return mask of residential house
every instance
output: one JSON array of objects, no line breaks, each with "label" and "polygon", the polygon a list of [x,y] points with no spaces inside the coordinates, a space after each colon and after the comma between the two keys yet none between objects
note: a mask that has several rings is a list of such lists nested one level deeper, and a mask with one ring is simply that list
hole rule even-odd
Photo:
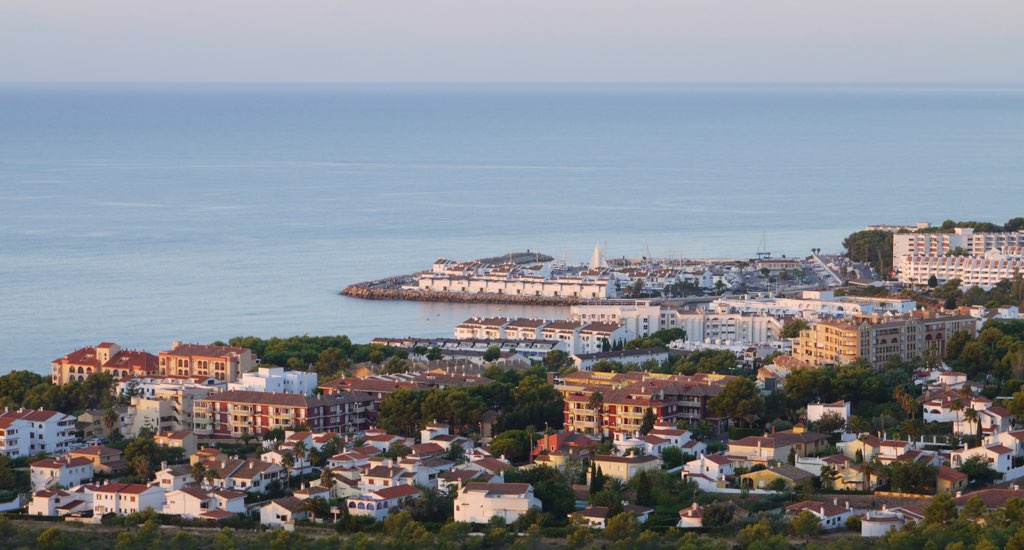
[{"label": "residential house", "polygon": [[873,469],[862,463],[860,464],[852,464],[847,467],[837,471],[832,479],[832,490],[872,491],[882,483],[884,479],[881,469]]},{"label": "residential house", "polygon": [[[600,455],[595,455],[593,460],[596,468],[600,468],[604,476],[627,482],[642,471],[660,469],[661,461],[659,457],[650,455],[630,456]],[[588,471],[588,484],[590,475]]]},{"label": "residential house", "polygon": [[28,515],[35,516],[61,516],[88,511],[92,510],[91,499],[79,499],[80,495],[60,489],[45,489],[34,493],[27,510]]},{"label": "residential house", "polygon": [[777,462],[787,462],[791,453],[796,457],[808,456],[819,453],[827,448],[829,444],[828,437],[819,433],[806,431],[801,424],[797,424],[792,430],[772,433],[761,436],[749,436],[738,440],[730,441],[728,453],[735,463],[742,465],[755,464],[766,464],[772,461]]},{"label": "residential house", "polygon": [[118,471],[122,469],[126,466],[122,458],[123,454],[122,451],[102,445],[95,445],[67,452],[69,457],[78,458],[86,458],[93,462],[93,468],[95,472],[110,473]]},{"label": "residential house", "polygon": [[[608,507],[600,506],[588,506],[585,508],[569,514],[569,518],[576,524],[585,526],[594,529],[603,529],[607,526],[608,514]],[[633,514],[639,523],[645,524],[655,509],[624,503],[623,506],[623,512]]]},{"label": "residential house", "polygon": [[195,484],[191,465],[187,464],[169,465],[165,462],[161,464],[161,469],[155,475],[155,483],[168,492],[180,489],[190,484]]},{"label": "residential house", "polygon": [[36,491],[56,487],[66,488],[80,485],[93,478],[93,463],[88,459],[80,457],[73,457],[64,456],[56,458],[49,458],[30,463],[30,473],[32,490]]},{"label": "residential house", "polygon": [[968,475],[944,465],[940,465],[937,469],[937,476],[936,493],[942,493],[954,495],[959,494],[967,490],[968,482]]},{"label": "residential house", "polygon": [[346,502],[350,515],[371,517],[378,521],[385,519],[392,510],[398,510],[405,503],[422,496],[421,490],[413,485],[404,484],[370,490],[360,496],[349,497]]},{"label": "residential house", "polygon": [[805,511],[812,513],[818,518],[822,529],[829,530],[844,528],[847,520],[852,514],[848,501],[843,507],[838,504],[838,499],[834,499],[832,503],[816,501],[803,501],[786,507],[786,515],[791,516],[795,516],[800,514]]},{"label": "residential house", "polygon": [[690,507],[679,510],[679,520],[677,523],[676,527],[681,529],[702,528],[703,526],[703,509],[695,500]]},{"label": "residential house", "polygon": [[198,441],[196,436],[191,430],[176,430],[178,431],[163,432],[157,433],[154,437],[154,441],[158,446],[170,448],[181,448],[184,452],[184,456],[189,456],[198,451]]},{"label": "residential house", "polygon": [[507,523],[511,523],[531,509],[543,509],[540,500],[535,497],[533,487],[523,483],[467,483],[459,492],[455,499],[454,521],[460,522],[485,524],[494,516],[500,517]]},{"label": "residential house", "polygon": [[1000,473],[1006,474],[1013,466],[1013,450],[1000,444],[970,448],[965,444],[963,449],[951,452],[950,463],[952,467],[958,468],[969,459],[975,456],[980,456],[986,459],[992,469]]},{"label": "residential house", "polygon": [[890,530],[899,530],[904,524],[922,522],[925,516],[923,507],[911,505],[889,508],[883,503],[881,511],[868,511],[861,519],[861,537],[876,538],[885,536]]},{"label": "residential house", "polygon": [[811,403],[807,405],[807,422],[817,422],[827,415],[835,415],[839,417],[844,421],[848,420],[850,416],[850,403],[841,400],[836,402],[824,404],[820,403]]},{"label": "residential house", "polygon": [[788,464],[781,464],[771,468],[747,473],[740,476],[741,487],[764,490],[773,488],[780,485],[786,490],[792,490],[804,481],[814,479],[814,475]]},{"label": "residential house", "polygon": [[166,500],[165,491],[158,486],[120,483],[107,483],[93,489],[93,510],[94,516],[99,517],[111,513],[121,516],[140,512],[148,508],[157,511],[162,510]]},{"label": "residential house", "polygon": [[268,503],[260,508],[260,523],[265,526],[272,527],[284,527],[290,525],[294,525],[295,521],[300,521],[308,518],[308,513],[302,509],[302,500],[292,496],[272,500]]}]

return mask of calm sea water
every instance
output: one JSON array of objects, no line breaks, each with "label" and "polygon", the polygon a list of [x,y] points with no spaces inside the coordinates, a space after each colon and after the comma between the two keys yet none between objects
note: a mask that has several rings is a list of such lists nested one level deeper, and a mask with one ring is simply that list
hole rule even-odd
[{"label": "calm sea water", "polygon": [[971,218],[999,221],[1024,213],[1024,89],[565,86],[355,87],[34,87],[0,87],[0,372],[22,367],[46,373],[50,361],[77,347],[106,340],[158,352],[174,340],[207,341],[239,335],[348,334],[358,342],[377,336],[450,335],[454,324],[477,312],[556,317],[558,308],[496,310],[481,306],[356,301],[336,295],[349,282],[422,269],[438,257],[470,258],[527,248],[582,262],[598,240],[607,242],[609,255],[638,255],[646,243],[654,254],[746,257],[757,251],[763,234],[775,254],[804,254],[811,246],[838,252],[843,235],[870,223]]}]

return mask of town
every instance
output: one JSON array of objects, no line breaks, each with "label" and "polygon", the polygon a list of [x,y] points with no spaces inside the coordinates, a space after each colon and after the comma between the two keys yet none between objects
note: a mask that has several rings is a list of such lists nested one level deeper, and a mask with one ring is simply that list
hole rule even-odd
[{"label": "town", "polygon": [[46,376],[17,370],[0,378],[0,534],[47,548],[84,546],[96,527],[118,528],[117,547],[445,547],[786,548],[800,545],[914,547],[986,542],[996,549],[1024,542],[1024,377],[1023,218],[1000,225],[972,222],[868,227],[847,237],[844,254],[775,259],[768,252],[749,260],[609,260],[599,244],[588,264],[575,267],[535,253],[464,263],[443,259],[404,284],[426,291],[568,299],[564,318],[469,317],[443,337],[383,335],[363,344],[343,336],[243,337],[208,343],[171,342],[165,350],[143,351],[108,341],[61,353]]}]

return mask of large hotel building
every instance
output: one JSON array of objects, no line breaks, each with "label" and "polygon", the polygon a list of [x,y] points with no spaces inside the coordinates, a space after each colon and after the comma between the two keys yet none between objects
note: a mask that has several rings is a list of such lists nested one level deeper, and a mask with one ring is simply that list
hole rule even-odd
[{"label": "large hotel building", "polygon": [[964,286],[977,286],[988,288],[1006,279],[1011,279],[1024,268],[1024,231],[988,233],[975,233],[972,228],[957,228],[951,233],[897,233],[893,235],[893,268],[900,283],[924,286],[933,275],[940,283],[959,278]]},{"label": "large hotel building", "polygon": [[876,369],[892,358],[907,360],[922,356],[930,349],[939,357],[944,356],[946,343],[953,333],[962,330],[974,335],[977,327],[975,318],[959,315],[947,316],[916,312],[905,316],[884,316],[855,318],[848,320],[816,322],[800,333],[798,340],[794,343],[792,356],[808,364],[819,366],[850,364],[859,358],[867,359]]},{"label": "large hotel building", "polygon": [[240,374],[249,372],[257,366],[256,355],[249,349],[240,347],[192,344],[183,344],[176,341],[171,350],[159,353],[159,374],[191,377],[198,376],[214,377],[218,380],[230,383],[237,382]]}]

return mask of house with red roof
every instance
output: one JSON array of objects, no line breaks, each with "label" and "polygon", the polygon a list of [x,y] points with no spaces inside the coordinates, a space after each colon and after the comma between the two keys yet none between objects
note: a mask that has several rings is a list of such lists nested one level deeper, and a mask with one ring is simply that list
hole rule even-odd
[{"label": "house with red roof", "polygon": [[162,487],[137,484],[117,483],[107,483],[93,488],[93,510],[94,516],[99,517],[109,513],[113,513],[121,516],[140,512],[148,508],[160,512],[166,501],[166,494]]},{"label": "house with red roof", "polygon": [[21,409],[14,411],[7,409],[0,415],[0,453],[11,458],[41,454],[55,455],[69,451],[75,433],[77,417],[60,412],[40,409]]},{"label": "house with red roof", "polygon": [[829,530],[837,529],[845,527],[846,521],[852,514],[848,501],[844,506],[840,506],[837,499],[833,499],[832,503],[817,501],[803,501],[786,507],[786,516],[796,516],[805,511],[810,512],[818,518],[822,529]]},{"label": "house with red roof", "polygon": [[91,510],[91,499],[83,499],[80,494],[60,489],[46,489],[35,492],[28,506],[28,515],[37,516],[59,516]]},{"label": "house with red roof", "polygon": [[950,465],[955,468],[958,468],[973,457],[978,456],[982,457],[988,462],[990,467],[994,470],[1001,473],[1005,473],[1012,469],[1014,452],[1011,448],[999,444],[969,448],[964,443],[964,448],[952,452],[950,458]]},{"label": "house with red roof", "polygon": [[58,487],[71,487],[80,485],[93,477],[93,463],[88,459],[80,457],[70,457],[65,455],[57,458],[48,458],[31,463],[30,468],[32,491],[38,491],[49,488]]},{"label": "house with red roof", "polygon": [[359,496],[350,497],[345,501],[350,515],[367,517],[371,517],[378,521],[385,519],[389,514],[400,509],[402,505],[422,496],[422,491],[414,485],[397,485],[386,487],[370,490]]},{"label": "house with red roof", "polygon": [[171,350],[160,352],[158,357],[159,373],[166,375],[189,376],[209,376],[223,382],[232,383],[238,381],[240,373],[248,373],[256,367],[257,361],[255,354],[249,349],[240,347],[197,344],[184,344],[175,340]]},{"label": "house with red roof", "polygon": [[531,509],[542,510],[541,501],[534,496],[534,489],[530,484],[522,483],[468,483],[462,487],[455,499],[454,521],[485,524],[494,516],[500,517],[508,523],[512,523]]}]

